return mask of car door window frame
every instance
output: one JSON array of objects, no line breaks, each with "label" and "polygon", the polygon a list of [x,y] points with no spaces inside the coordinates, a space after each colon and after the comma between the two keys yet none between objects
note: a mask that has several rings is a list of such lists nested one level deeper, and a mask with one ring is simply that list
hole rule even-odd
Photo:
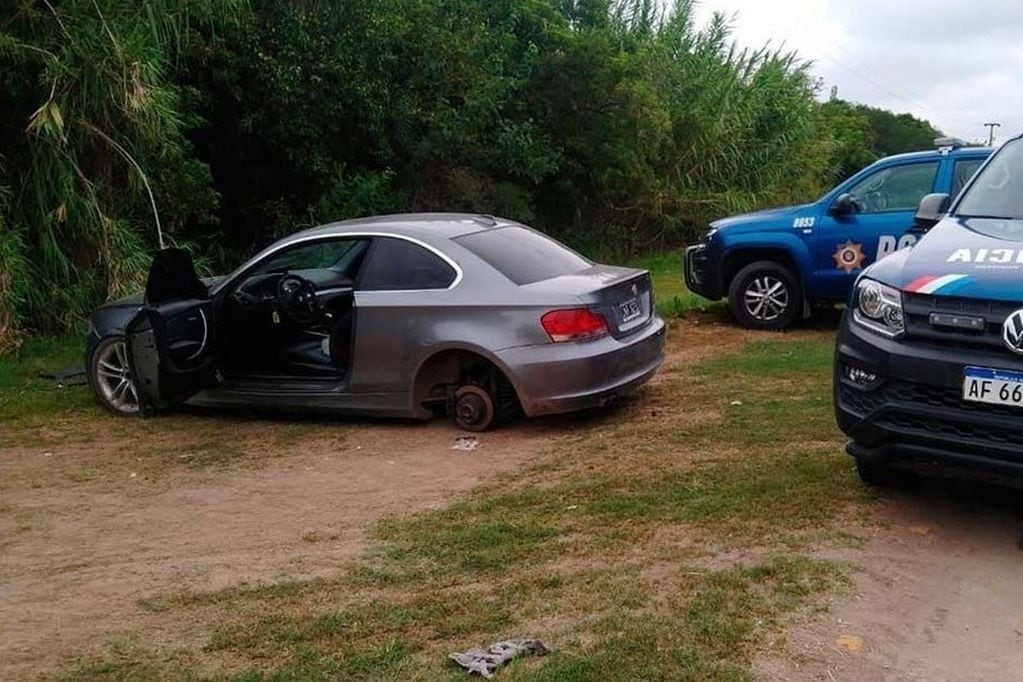
[{"label": "car door window frame", "polygon": [[[969,183],[972,178],[977,172],[983,164],[987,157],[970,156],[953,159],[949,194],[953,198],[957,197]],[[976,163],[973,173],[964,178],[958,190],[956,188],[957,174],[960,164],[966,164],[970,163]]]},{"label": "car door window frame", "polygon": [[[918,160],[884,166],[861,178],[856,179],[847,186],[843,192],[851,194],[854,200],[858,198],[852,193],[853,189],[868,181],[881,173],[917,166],[932,165],[934,170],[930,187],[924,194],[933,192],[938,179],[941,167],[941,161],[936,159]],[[855,215],[860,216],[870,216],[904,212],[914,210],[915,206],[907,208],[891,208],[881,211],[857,211]]]},{"label": "car door window frame", "polygon": [[[328,240],[389,237],[406,241],[419,246],[439,257],[455,270],[455,278],[446,289],[414,290],[409,291],[435,291],[452,290],[460,284],[464,274],[460,265],[451,257],[435,247],[416,238],[394,233],[370,231],[361,231],[340,234],[316,235],[295,239],[255,255],[240,266],[211,289],[211,296],[216,296],[234,287],[255,269],[261,263],[284,249],[308,242]],[[385,293],[382,289],[375,292],[368,291],[360,293]],[[365,267],[359,273],[360,280]],[[395,290],[387,290],[386,293],[394,293]],[[358,280],[354,288],[358,291]],[[372,254],[367,253],[367,258]]]},{"label": "car door window frame", "polygon": [[[366,260],[360,272],[354,289],[361,294],[386,293],[407,293],[434,292],[451,290],[461,281],[462,275],[461,268],[449,257],[439,250],[417,240],[396,235],[382,235],[377,235],[366,256]],[[386,289],[364,289],[364,278],[371,269],[373,265],[376,253],[382,243],[386,238],[392,238],[407,242],[424,249],[429,253],[438,258],[454,272],[454,277],[448,285],[443,287],[406,288]]]}]

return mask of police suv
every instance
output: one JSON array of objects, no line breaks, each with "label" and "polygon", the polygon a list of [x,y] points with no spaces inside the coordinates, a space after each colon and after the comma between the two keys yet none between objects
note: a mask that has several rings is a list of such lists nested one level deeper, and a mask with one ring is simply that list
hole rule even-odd
[{"label": "police suv", "polygon": [[865,269],[858,278],[842,321],[837,344],[834,384],[835,406],[839,427],[852,439],[846,450],[855,458],[861,477],[869,483],[891,483],[897,465],[920,461],[979,467],[997,472],[1023,471],[1023,138],[1016,138],[1003,145],[967,184],[961,195],[949,204],[948,193],[927,195],[920,203],[915,223],[926,234],[915,247],[898,252]]},{"label": "police suv", "polygon": [[992,151],[987,148],[967,147],[953,138],[938,138],[935,150],[890,156],[868,166],[813,203],[731,217],[713,222],[699,244],[687,248],[684,261],[685,279],[690,290],[713,301],[727,296],[734,316],[744,327],[781,330],[808,313],[811,304],[845,302],[857,276],[867,265],[916,242],[917,235],[906,233],[912,224],[914,211],[923,196],[937,192],[955,196]]}]

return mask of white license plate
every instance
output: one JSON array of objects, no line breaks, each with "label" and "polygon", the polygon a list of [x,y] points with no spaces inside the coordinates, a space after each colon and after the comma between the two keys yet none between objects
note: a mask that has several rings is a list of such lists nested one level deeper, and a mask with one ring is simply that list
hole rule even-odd
[{"label": "white license plate", "polygon": [[963,398],[967,401],[1019,407],[1023,407],[1023,373],[1005,370],[974,367],[967,367],[964,371]]},{"label": "white license plate", "polygon": [[628,322],[640,316],[642,311],[640,304],[638,299],[634,298],[619,304],[620,311],[622,322]]}]

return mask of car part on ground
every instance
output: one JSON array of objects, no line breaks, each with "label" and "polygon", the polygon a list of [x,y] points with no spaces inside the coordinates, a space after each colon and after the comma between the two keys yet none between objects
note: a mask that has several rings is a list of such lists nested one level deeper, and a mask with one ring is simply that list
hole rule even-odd
[{"label": "car part on ground", "polygon": [[[816,202],[726,218],[712,223],[700,242],[686,249],[683,266],[688,289],[713,301],[728,296],[732,312],[741,325],[752,328],[781,329],[791,325],[815,305],[832,305],[846,301],[854,281],[866,266],[916,242],[928,225],[909,230],[920,198],[935,192],[956,195],[993,150],[938,139],[934,150],[899,155],[879,160],[834,188]],[[738,284],[736,280],[750,265],[770,262],[788,273],[795,285],[788,287],[790,295],[781,315],[772,311],[783,302],[778,300],[756,312],[760,299],[778,283],[750,280]],[[936,198],[929,205],[942,206]]]},{"label": "car part on ground", "polygon": [[544,656],[552,651],[544,642],[537,639],[513,639],[494,643],[485,651],[479,648],[473,648],[463,653],[457,652],[449,654],[449,658],[463,668],[470,674],[478,674],[487,679],[491,679],[500,667],[509,663],[514,659],[529,655]]}]

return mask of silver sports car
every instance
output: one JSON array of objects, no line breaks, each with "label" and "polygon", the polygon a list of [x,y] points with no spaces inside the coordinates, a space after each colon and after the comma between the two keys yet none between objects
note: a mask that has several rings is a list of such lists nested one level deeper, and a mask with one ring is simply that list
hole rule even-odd
[{"label": "silver sports car", "polygon": [[226,277],[200,280],[187,253],[173,248],[159,251],[149,275],[145,294],[108,303],[92,314],[86,359],[90,385],[105,407],[122,414],[146,413],[180,403],[222,406],[261,406],[297,410],[424,419],[439,413],[450,414],[461,429],[481,431],[523,412],[530,417],[602,405],[648,381],[662,362],[665,324],[655,313],[650,277],[647,271],[595,264],[556,241],[520,223],[481,215],[420,214],[387,216],[339,222],[299,232],[268,247]]}]

